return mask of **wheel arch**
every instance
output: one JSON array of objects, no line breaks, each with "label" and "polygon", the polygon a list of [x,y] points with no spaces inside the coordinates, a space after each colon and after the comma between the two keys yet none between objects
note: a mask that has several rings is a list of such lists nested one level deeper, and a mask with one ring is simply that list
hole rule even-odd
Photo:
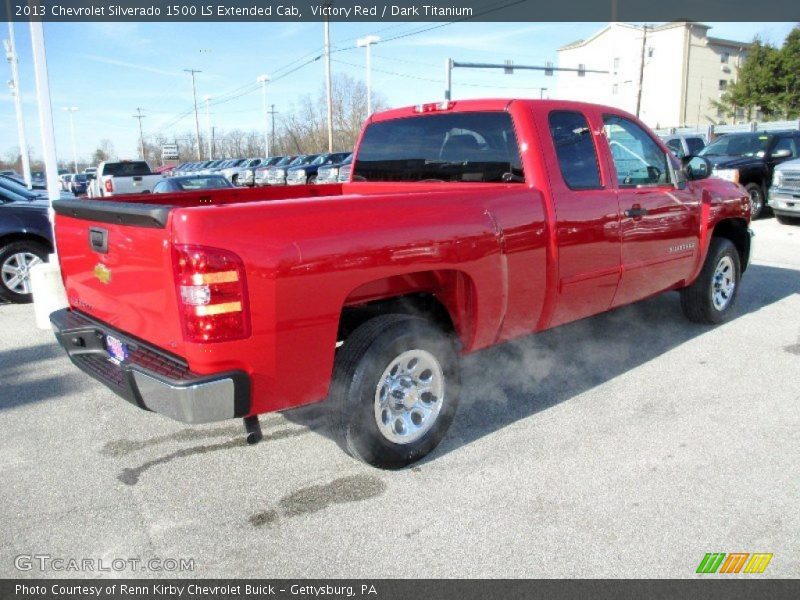
[{"label": "wheel arch", "polygon": [[458,270],[433,270],[388,277],[363,284],[351,292],[345,300],[340,315],[338,339],[343,340],[363,322],[381,314],[408,314],[426,318],[447,332],[456,334],[463,348],[470,348],[475,334],[474,317],[477,298],[476,286],[469,274]]},{"label": "wheel arch", "polygon": [[44,245],[51,253],[54,249],[52,242],[47,238],[32,232],[14,232],[0,235],[0,249],[14,242],[27,241],[35,242]]},{"label": "wheel arch", "polygon": [[720,221],[715,225],[712,233],[712,237],[718,237],[730,240],[736,247],[739,255],[742,272],[746,270],[750,258],[751,246],[750,236],[746,220],[739,218],[730,218]]}]

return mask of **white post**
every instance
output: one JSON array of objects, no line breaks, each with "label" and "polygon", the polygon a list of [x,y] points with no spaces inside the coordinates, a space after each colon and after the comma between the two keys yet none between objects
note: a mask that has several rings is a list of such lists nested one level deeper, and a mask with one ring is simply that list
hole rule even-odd
[{"label": "white post", "polygon": [[[32,187],[30,164],[28,149],[25,132],[21,93],[19,80],[18,63],[15,44],[15,39],[14,24],[9,15],[8,29],[9,31],[9,39],[6,45],[6,55],[10,65],[12,78],[9,85],[14,100],[17,124],[18,140],[24,180],[28,188]],[[7,2],[7,8],[10,12],[10,3]]]},{"label": "white post", "polygon": [[325,66],[326,91],[327,99],[327,114],[328,136],[328,151],[333,153],[333,120],[332,97],[331,67],[330,56],[330,21],[326,18],[324,25],[324,44]]},{"label": "white post", "polygon": [[264,141],[264,157],[270,157],[269,136],[269,119],[267,107],[267,98],[266,85],[269,80],[268,75],[260,75],[256,80],[261,84],[262,94],[263,127]]},{"label": "white post", "polygon": [[445,65],[445,101],[450,101],[451,97],[452,73],[453,64],[453,60],[447,57]]},{"label": "white post", "polygon": [[[42,21],[30,21],[30,27],[40,127],[49,201],[50,205],[49,214],[52,226],[54,219],[52,202],[60,198],[60,189],[58,183],[57,156],[55,142],[43,28]],[[49,314],[67,305],[66,296],[61,279],[56,249],[50,257],[50,262],[36,265],[31,269],[31,282],[34,299],[34,308],[37,328],[50,329]]]},{"label": "white post", "polygon": [[367,116],[372,115],[372,93],[371,70],[371,46],[379,42],[380,38],[377,36],[369,36],[357,40],[357,47],[365,47],[366,51],[366,74],[367,96]]},{"label": "white post", "polygon": [[204,97],[206,112],[207,145],[207,152],[209,160],[213,160],[212,135],[211,127],[210,108],[210,104],[211,96],[207,95]]},{"label": "white post", "polygon": [[78,173],[77,157],[76,148],[75,137],[74,120],[73,118],[74,112],[80,110],[76,107],[62,107],[62,110],[68,112],[70,124],[71,140],[72,154],[74,170],[75,173]]}]

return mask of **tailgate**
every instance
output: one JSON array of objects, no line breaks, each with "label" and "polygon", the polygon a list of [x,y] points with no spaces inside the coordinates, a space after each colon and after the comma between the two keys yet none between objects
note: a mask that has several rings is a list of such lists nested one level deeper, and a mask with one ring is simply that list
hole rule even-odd
[{"label": "tailgate", "polygon": [[139,338],[170,352],[180,354],[183,349],[183,340],[172,266],[169,221],[170,206],[107,201],[63,200],[54,202],[56,217],[56,237],[62,274],[70,306],[135,337]]}]

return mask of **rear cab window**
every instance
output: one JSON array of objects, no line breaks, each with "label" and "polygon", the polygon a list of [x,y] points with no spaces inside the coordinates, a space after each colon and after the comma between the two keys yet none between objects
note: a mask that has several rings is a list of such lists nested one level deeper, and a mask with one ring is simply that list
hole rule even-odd
[{"label": "rear cab window", "polygon": [[365,131],[354,166],[353,181],[394,182],[415,182],[426,181],[449,182],[494,182],[499,183],[524,182],[524,174],[511,116],[505,112],[462,112],[464,113],[431,114],[415,117],[400,118],[371,124]]},{"label": "rear cab window", "polygon": [[556,152],[562,177],[569,188],[574,190],[602,188],[597,154],[591,130],[586,118],[582,113],[574,111],[555,111],[549,114],[549,128]]},{"label": "rear cab window", "polygon": [[131,176],[144,176],[152,174],[150,169],[146,162],[142,161],[133,161],[129,162],[105,163],[103,170],[103,175],[108,176],[130,177]]}]

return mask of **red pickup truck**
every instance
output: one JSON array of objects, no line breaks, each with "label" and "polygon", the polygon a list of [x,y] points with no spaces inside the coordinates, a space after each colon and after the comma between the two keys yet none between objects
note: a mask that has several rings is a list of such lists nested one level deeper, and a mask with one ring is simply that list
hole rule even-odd
[{"label": "red pickup truck", "polygon": [[57,243],[69,307],[50,316],[58,339],[74,364],[135,405],[191,424],[243,417],[250,442],[261,438],[256,415],[329,399],[336,408],[336,424],[347,452],[373,465],[395,469],[422,458],[438,444],[454,417],[459,397],[459,356],[515,338],[619,307],[668,290],[679,290],[684,313],[693,321],[718,324],[731,313],[750,254],[750,202],[741,186],[709,176],[709,165],[702,157],[681,163],[637,118],[616,109],[566,101],[478,100],[421,105],[372,115],[360,138],[349,183],[274,189],[262,188],[126,197],[124,201],[55,201]]}]

